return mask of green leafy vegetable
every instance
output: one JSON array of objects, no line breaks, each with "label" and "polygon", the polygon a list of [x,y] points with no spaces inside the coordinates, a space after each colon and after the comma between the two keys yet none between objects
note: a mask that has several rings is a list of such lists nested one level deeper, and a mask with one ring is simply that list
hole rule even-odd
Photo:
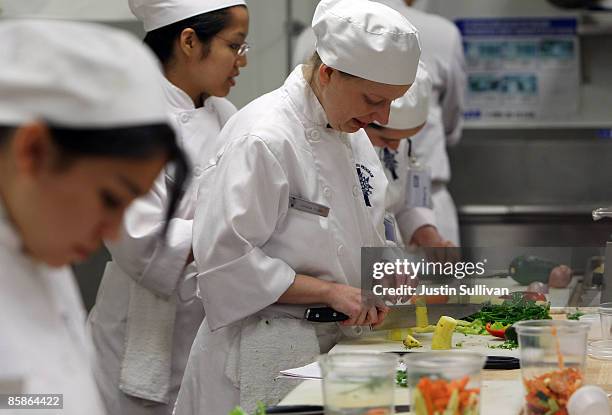
[{"label": "green leafy vegetable", "polygon": [[505,326],[513,324],[516,322],[526,320],[534,320],[551,319],[550,314],[550,302],[544,305],[538,304],[534,301],[523,297],[522,293],[514,293],[511,299],[504,301],[504,303],[496,305],[488,303],[484,304],[481,310],[465,319],[469,321],[481,320],[484,324],[489,323],[498,323]]},{"label": "green leafy vegetable", "polygon": [[576,309],[576,312],[571,314],[568,314],[567,317],[568,320],[579,320],[580,317],[586,314],[582,312],[578,309]]},{"label": "green leafy vegetable", "polygon": [[512,340],[506,340],[502,343],[497,345],[488,344],[487,347],[493,349],[509,349],[509,350],[518,348],[519,346],[517,342]]},{"label": "green leafy vegetable", "polygon": [[[257,402],[257,407],[253,415],[266,415],[266,407],[264,403],[260,401]],[[227,415],[249,415],[246,411],[239,406],[237,406]]]},{"label": "green leafy vegetable", "polygon": [[468,324],[456,325],[455,331],[466,335],[470,334],[477,335],[482,335],[487,334],[483,321],[479,319],[476,319],[470,322],[464,322]]},{"label": "green leafy vegetable", "polygon": [[407,389],[407,378],[406,371],[404,370],[397,370],[396,377],[396,384],[401,387],[406,387]]}]

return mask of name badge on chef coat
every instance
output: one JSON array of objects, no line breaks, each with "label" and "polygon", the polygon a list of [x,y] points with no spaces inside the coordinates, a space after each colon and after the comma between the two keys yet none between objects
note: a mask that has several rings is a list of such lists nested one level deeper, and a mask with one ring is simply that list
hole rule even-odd
[{"label": "name badge on chef coat", "polygon": [[409,207],[419,207],[432,208],[431,195],[431,177],[428,168],[420,166],[417,164],[410,167],[408,171],[408,176],[406,194],[406,205]]},{"label": "name badge on chef coat", "polygon": [[302,198],[295,196],[289,196],[289,207],[304,212],[324,217],[328,217],[329,212],[330,208],[326,206],[312,202]]}]

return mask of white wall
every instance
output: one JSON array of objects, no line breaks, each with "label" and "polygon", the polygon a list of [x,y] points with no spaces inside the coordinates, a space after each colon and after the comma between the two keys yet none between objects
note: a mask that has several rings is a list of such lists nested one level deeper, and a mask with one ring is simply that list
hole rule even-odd
[{"label": "white wall", "polygon": [[110,21],[135,20],[128,7],[127,0],[0,0],[0,16],[5,17],[21,16],[70,19],[76,20],[97,21]]},{"label": "white wall", "polygon": [[[247,0],[251,18],[248,42],[253,45],[248,55],[248,66],[242,70],[236,86],[232,91],[229,97],[234,104],[241,107],[261,95],[277,88],[283,83],[287,75],[287,4],[286,0]],[[309,24],[318,0],[291,0],[293,4],[293,17],[302,23]]]}]

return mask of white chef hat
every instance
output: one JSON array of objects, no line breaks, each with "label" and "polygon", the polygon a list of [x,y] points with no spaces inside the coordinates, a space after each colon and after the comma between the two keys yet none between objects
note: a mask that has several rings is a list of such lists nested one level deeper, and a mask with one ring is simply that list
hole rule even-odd
[{"label": "white chef hat", "polygon": [[149,32],[156,29],[178,22],[182,20],[202,14],[238,5],[246,5],[245,0],[129,0],[129,6],[133,13],[139,20],[143,22],[145,31]]},{"label": "white chef hat", "polygon": [[421,50],[417,29],[400,13],[385,5],[367,0],[322,0],[316,8],[312,24],[317,39],[316,49],[323,63],[337,70],[372,81],[394,85],[405,85],[412,84],[415,78]]},{"label": "white chef hat", "polygon": [[387,128],[401,130],[417,128],[427,121],[429,110],[429,103],[432,90],[432,82],[424,64],[420,62],[418,68],[415,81],[405,95],[393,101],[391,105],[388,124],[383,126]]},{"label": "white chef hat", "polygon": [[168,122],[167,109],[161,85],[162,75],[155,58],[139,40],[123,31],[99,25],[64,21],[26,20],[0,22],[0,119],[0,125],[13,126],[38,119],[62,126],[79,128],[124,127]]}]

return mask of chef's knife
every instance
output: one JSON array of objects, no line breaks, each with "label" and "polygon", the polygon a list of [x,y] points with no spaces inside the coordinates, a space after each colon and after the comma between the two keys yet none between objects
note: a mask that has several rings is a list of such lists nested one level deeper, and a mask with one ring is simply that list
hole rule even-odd
[{"label": "chef's knife", "polygon": [[344,321],[350,318],[345,314],[335,310],[330,307],[318,307],[316,308],[310,308],[306,309],[304,317],[307,320],[313,322],[325,323],[332,322],[339,322]]},{"label": "chef's knife", "polygon": [[[379,325],[373,328],[373,330],[387,330],[399,328],[406,328],[416,326],[416,305],[411,304],[409,305],[398,305],[390,306],[390,310],[384,321]],[[444,316],[448,316],[459,319],[469,316],[480,310],[483,304],[471,304],[427,304],[428,318],[431,324],[436,324],[440,317]]]},{"label": "chef's knife", "polygon": [[[288,415],[324,415],[324,407],[316,405],[287,405],[285,406],[276,406],[267,408],[266,411],[267,414]],[[395,405],[395,412],[397,413],[410,412],[410,405]]]}]

